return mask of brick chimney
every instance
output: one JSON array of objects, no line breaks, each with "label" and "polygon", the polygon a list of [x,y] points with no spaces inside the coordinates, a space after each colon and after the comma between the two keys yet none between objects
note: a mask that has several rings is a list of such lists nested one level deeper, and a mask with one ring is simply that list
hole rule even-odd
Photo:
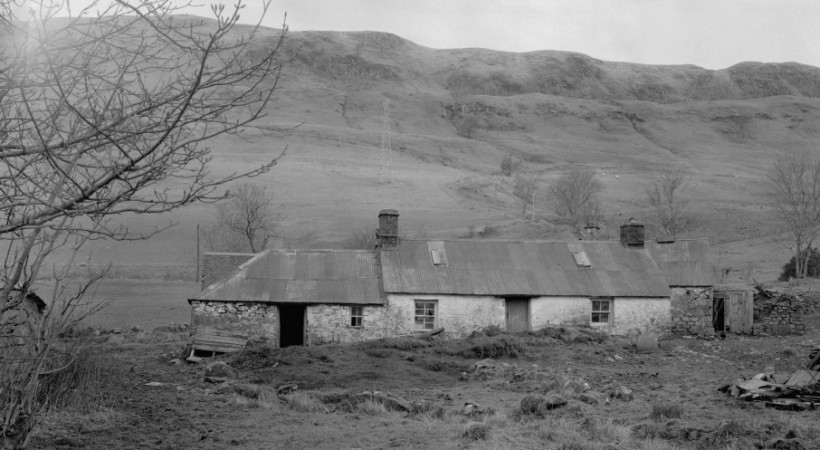
[{"label": "brick chimney", "polygon": [[623,247],[637,247],[639,248],[644,246],[644,225],[634,218],[630,218],[627,223],[620,225],[620,242]]},{"label": "brick chimney", "polygon": [[399,239],[398,232],[398,220],[399,214],[396,210],[390,209],[386,209],[379,212],[379,228],[377,232],[377,236],[379,240],[379,245],[381,249],[393,249],[397,248]]}]

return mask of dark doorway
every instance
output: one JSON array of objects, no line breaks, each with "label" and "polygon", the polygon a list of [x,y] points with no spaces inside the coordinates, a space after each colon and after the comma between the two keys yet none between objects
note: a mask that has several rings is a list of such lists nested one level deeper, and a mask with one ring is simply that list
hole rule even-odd
[{"label": "dark doorway", "polygon": [[303,305],[283,305],[278,305],[279,311],[280,339],[280,347],[299,346],[304,345],[305,311],[306,307]]},{"label": "dark doorway", "polygon": [[530,321],[529,318],[529,310],[530,298],[505,298],[506,308],[506,326],[508,332],[524,332],[529,330]]},{"label": "dark doorway", "polygon": [[715,332],[725,332],[725,302],[723,297],[713,297],[713,315],[712,319]]}]

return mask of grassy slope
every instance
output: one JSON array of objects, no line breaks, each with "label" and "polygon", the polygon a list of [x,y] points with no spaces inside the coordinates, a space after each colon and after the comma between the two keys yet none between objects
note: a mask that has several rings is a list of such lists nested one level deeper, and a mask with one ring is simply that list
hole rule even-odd
[{"label": "grassy slope", "polygon": [[[631,216],[646,217],[641,201],[644,186],[663,170],[674,167],[687,171],[694,182],[692,203],[703,217],[702,226],[691,234],[731,243],[715,248],[727,265],[741,266],[749,257],[764,266],[779,263],[788,250],[771,238],[745,242],[738,239],[769,234],[776,228],[762,201],[762,177],[776,152],[815,148],[820,112],[820,69],[792,64],[740,64],[722,71],[710,71],[693,66],[654,66],[604,62],[581,55],[550,51],[516,54],[477,49],[432,50],[390,35],[373,33],[306,32],[290,34],[287,53],[294,56],[267,116],[240,137],[223,137],[210,142],[214,152],[213,173],[222,174],[250,167],[288,148],[288,154],[275,170],[254,181],[269,186],[288,217],[281,227],[289,246],[337,246],[355,226],[375,226],[376,213],[386,207],[400,210],[402,229],[417,234],[458,236],[471,225],[497,224],[506,237],[563,237],[567,232],[548,211],[536,225],[520,225],[518,204],[511,195],[512,180],[498,175],[500,158],[509,153],[526,161],[520,173],[537,178],[544,188],[565,170],[580,165],[596,169],[605,188],[603,199],[612,224]],[[93,257],[118,264],[194,264],[196,223],[208,223],[213,210],[208,206],[197,206],[162,217],[129,217],[125,221],[138,230],[175,221],[179,226],[146,242],[96,245]],[[460,137],[446,116],[452,98],[444,85],[448,76],[459,70],[469,70],[477,80],[464,101],[481,123],[472,140]],[[379,184],[383,101],[390,100],[394,182]],[[510,90],[489,85],[494,73],[503,73],[515,86]],[[260,48],[274,38],[270,30]],[[539,202],[549,207],[549,198],[544,194]]]}]

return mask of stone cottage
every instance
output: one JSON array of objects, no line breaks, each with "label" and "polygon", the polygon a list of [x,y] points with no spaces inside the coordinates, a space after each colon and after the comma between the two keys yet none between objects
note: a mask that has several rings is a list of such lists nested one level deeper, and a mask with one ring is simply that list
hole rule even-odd
[{"label": "stone cottage", "polygon": [[449,336],[458,337],[490,325],[517,332],[561,324],[586,324],[616,335],[636,334],[648,329],[663,333],[669,331],[672,319],[670,289],[643,240],[643,232],[628,224],[622,231],[626,237],[621,241],[536,242],[532,241],[407,240],[398,238],[398,212],[386,209],[379,214],[378,247],[373,250],[269,250],[242,263],[230,276],[210,285],[189,301],[192,307],[192,324],[242,328],[252,334],[265,336],[282,346],[345,342],[425,332],[442,327]]},{"label": "stone cottage", "polygon": [[686,239],[680,240],[660,239],[655,241],[645,241],[645,248],[661,271],[671,291],[672,321],[672,333],[679,335],[714,335],[713,312],[713,277],[709,269],[708,258],[709,244],[708,239]]}]

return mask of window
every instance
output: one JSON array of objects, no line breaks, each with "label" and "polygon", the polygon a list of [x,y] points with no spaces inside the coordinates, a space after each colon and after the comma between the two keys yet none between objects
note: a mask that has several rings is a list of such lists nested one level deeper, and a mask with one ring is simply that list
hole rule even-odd
[{"label": "window", "polygon": [[427,301],[415,300],[415,330],[420,331],[432,330],[435,329],[436,323],[436,301]]},{"label": "window", "polygon": [[355,327],[362,327],[363,315],[363,306],[351,306],[351,317],[350,326]]},{"label": "window", "polygon": [[447,266],[448,264],[447,258],[443,241],[428,241],[427,245],[431,255],[432,262],[434,266]]},{"label": "window", "polygon": [[594,326],[596,324],[603,325],[607,325],[611,322],[612,304],[612,299],[599,299],[597,300],[592,300],[591,322]]}]

